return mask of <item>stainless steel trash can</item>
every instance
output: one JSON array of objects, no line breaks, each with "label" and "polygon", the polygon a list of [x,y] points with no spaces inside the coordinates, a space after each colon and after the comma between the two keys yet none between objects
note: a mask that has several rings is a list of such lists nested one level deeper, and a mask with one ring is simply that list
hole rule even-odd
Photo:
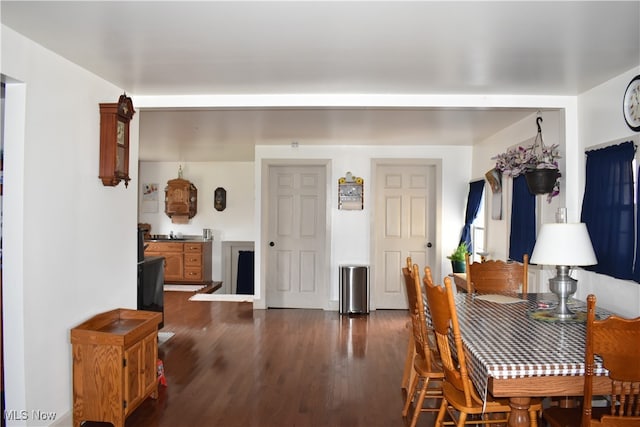
[{"label": "stainless steel trash can", "polygon": [[369,275],[368,273],[369,267],[364,265],[342,265],[340,268],[340,299],[339,303],[340,309],[340,314],[369,314]]}]

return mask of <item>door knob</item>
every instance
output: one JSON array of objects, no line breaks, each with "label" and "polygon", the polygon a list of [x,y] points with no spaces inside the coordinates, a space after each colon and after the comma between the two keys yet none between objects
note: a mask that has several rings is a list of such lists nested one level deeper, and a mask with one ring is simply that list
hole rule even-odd
[{"label": "door knob", "polygon": [[274,247],[275,245],[276,244],[272,241],[268,243],[270,244],[269,245],[270,247]]},{"label": "door knob", "polygon": [[429,242],[426,244],[426,248],[431,248],[433,246],[431,242]]}]

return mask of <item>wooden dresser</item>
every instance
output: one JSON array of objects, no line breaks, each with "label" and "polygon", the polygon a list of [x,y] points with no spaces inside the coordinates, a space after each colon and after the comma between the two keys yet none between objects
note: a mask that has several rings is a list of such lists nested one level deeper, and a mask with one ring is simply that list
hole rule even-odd
[{"label": "wooden dresser", "polygon": [[157,398],[157,361],[158,357],[157,342],[158,325],[162,320],[162,314],[157,312],[123,309],[117,309],[99,314],[71,329],[71,337],[73,360],[73,426],[80,427],[84,421],[110,422],[116,427],[124,427],[126,417],[148,397]]},{"label": "wooden dresser", "polygon": [[144,242],[148,245],[145,251],[145,256],[161,256],[165,258],[165,264],[164,275],[165,283],[181,283],[190,284],[201,283],[203,284],[212,281],[212,240],[188,240],[186,241],[154,241]]}]

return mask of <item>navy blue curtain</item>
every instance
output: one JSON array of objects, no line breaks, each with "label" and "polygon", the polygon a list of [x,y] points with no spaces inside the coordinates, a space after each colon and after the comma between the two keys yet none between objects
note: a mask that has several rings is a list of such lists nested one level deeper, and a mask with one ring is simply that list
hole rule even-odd
[{"label": "navy blue curtain", "polygon": [[471,226],[477,215],[479,210],[484,188],[484,179],[472,182],[471,181],[469,191],[465,217],[465,223],[461,235],[460,243],[465,242],[468,244],[468,251],[473,254],[473,250],[471,242]]},{"label": "navy blue curtain", "polygon": [[[633,272],[633,280],[640,283],[640,254],[638,254],[639,250],[637,249],[640,244],[640,213],[636,213],[636,251],[634,267]],[[638,179],[636,191],[636,206],[640,206],[640,179]],[[640,168],[637,176],[640,177]]]},{"label": "navy blue curtain", "polygon": [[635,237],[634,220],[633,168],[632,163],[636,149],[631,141],[620,144],[586,152],[586,171],[585,190],[580,220],[586,224],[598,262],[598,265],[585,267],[586,269],[621,279],[631,279],[634,260],[634,241]]},{"label": "navy blue curtain", "polygon": [[527,253],[530,257],[536,240],[535,209],[535,195],[531,194],[527,185],[525,175],[520,175],[513,179],[513,190],[509,254],[509,258],[523,263],[523,255]]},{"label": "navy blue curtain", "polygon": [[237,277],[236,290],[236,294],[245,294],[254,295],[254,251],[239,251]]}]

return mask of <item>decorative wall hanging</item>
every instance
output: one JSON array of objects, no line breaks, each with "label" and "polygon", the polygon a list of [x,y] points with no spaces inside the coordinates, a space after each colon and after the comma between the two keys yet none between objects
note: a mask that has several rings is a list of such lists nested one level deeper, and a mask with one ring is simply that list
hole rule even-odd
[{"label": "decorative wall hanging", "polygon": [[524,173],[529,190],[533,194],[547,194],[547,201],[550,202],[553,197],[559,194],[559,181],[561,174],[558,168],[558,164],[557,160],[561,157],[558,150],[559,144],[555,144],[548,146],[543,143],[541,125],[542,117],[538,116],[536,119],[537,127],[537,134],[533,144],[525,148],[521,147],[510,149],[506,152],[493,157],[492,160],[496,160],[495,169],[499,171],[504,175],[508,175],[514,178]]},{"label": "decorative wall hanging", "polygon": [[218,211],[223,211],[226,207],[226,191],[223,187],[218,187],[214,192],[214,208]]},{"label": "decorative wall hanging", "polygon": [[490,185],[492,191],[491,202],[491,218],[494,220],[502,220],[502,175],[500,171],[494,168],[484,174],[487,181]]},{"label": "decorative wall hanging", "polygon": [[338,208],[342,210],[363,210],[363,179],[359,177],[355,177],[348,171],[344,177],[339,178],[338,183]]},{"label": "decorative wall hanging", "polygon": [[182,169],[180,166],[179,173],[179,178],[168,181],[165,190],[165,214],[171,218],[172,223],[185,224],[197,214],[197,188],[190,182],[182,178]]},{"label": "decorative wall hanging", "polygon": [[126,188],[130,179],[129,174],[129,123],[135,113],[131,98],[124,94],[119,97],[118,103],[99,103],[100,119],[100,162],[99,177],[102,181],[104,186],[116,186],[123,179]]},{"label": "decorative wall hanging", "polygon": [[485,173],[485,177],[489,184],[493,193],[500,193],[502,185],[501,184],[501,173],[495,168]]}]

